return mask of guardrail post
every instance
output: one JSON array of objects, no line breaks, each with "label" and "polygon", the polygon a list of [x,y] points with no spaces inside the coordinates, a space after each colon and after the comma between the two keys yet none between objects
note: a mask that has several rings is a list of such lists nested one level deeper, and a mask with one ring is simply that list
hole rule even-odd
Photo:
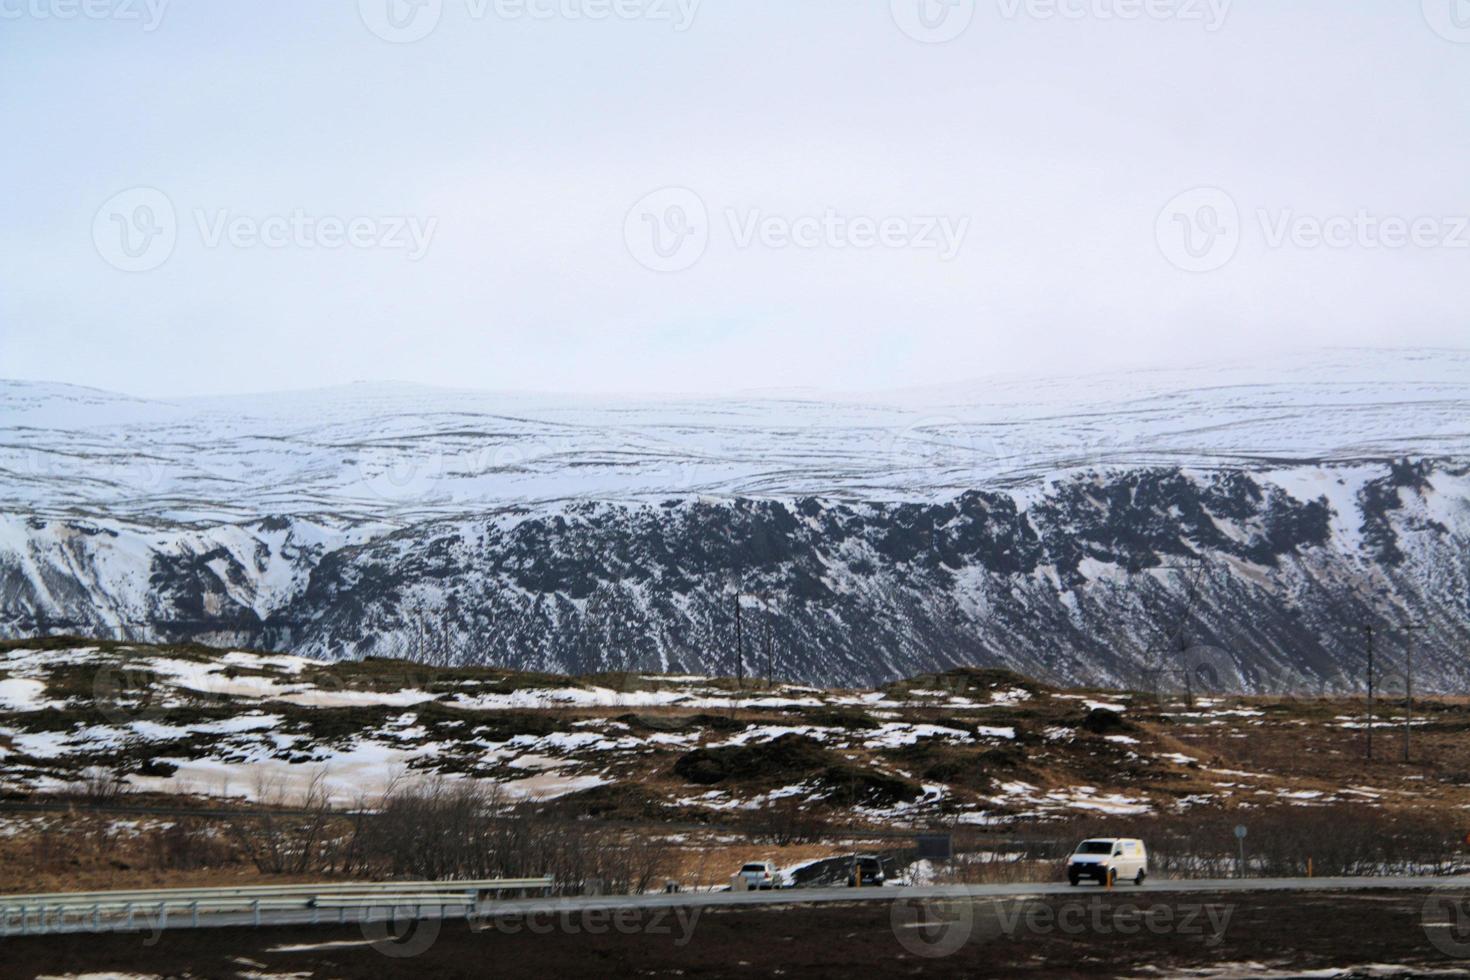
[{"label": "guardrail post", "polygon": [[343,926],[346,922],[346,908],[344,904],[343,906],[339,906],[338,913],[338,924]]},{"label": "guardrail post", "polygon": [[94,932],[100,931],[100,902],[93,905],[92,928]]},{"label": "guardrail post", "polygon": [[135,911],[133,902],[128,902],[125,907],[126,917],[126,929],[131,932],[134,929],[135,917]]},{"label": "guardrail post", "polygon": [[159,904],[158,927],[160,931],[166,930],[167,926],[168,910],[167,903],[161,900]]},{"label": "guardrail post", "polygon": [[198,900],[191,903],[191,926],[194,928],[198,928],[199,922],[199,904]]},{"label": "guardrail post", "polygon": [[29,931],[28,926],[28,907],[23,904],[20,908],[20,931],[21,935],[28,935]]},{"label": "guardrail post", "polygon": [[252,902],[252,908],[253,924],[257,929],[261,925],[260,902],[258,898]]}]

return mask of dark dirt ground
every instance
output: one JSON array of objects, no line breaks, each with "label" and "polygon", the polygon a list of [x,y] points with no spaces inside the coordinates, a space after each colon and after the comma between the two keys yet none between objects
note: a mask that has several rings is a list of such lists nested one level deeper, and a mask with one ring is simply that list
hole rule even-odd
[{"label": "dark dirt ground", "polygon": [[[387,954],[364,939],[364,926],[167,932],[151,947],[145,936],[112,934],[0,940],[0,976],[11,978],[76,975],[221,978],[270,977],[355,978],[390,976],[533,978],[592,977],[928,976],[941,977],[1284,977],[1328,969],[1358,968],[1350,976],[1470,976],[1470,894],[1451,892],[1280,893],[1158,896],[1082,892],[1044,899],[948,904],[925,909],[906,902],[703,912],[691,921],[691,911],[654,918],[650,913],[493,921],[477,933],[461,920],[429,925]],[[954,945],[950,955],[934,956],[932,943]],[[1401,972],[1368,972],[1372,964],[1397,966]],[[955,923],[946,929],[923,926],[938,919]]]}]

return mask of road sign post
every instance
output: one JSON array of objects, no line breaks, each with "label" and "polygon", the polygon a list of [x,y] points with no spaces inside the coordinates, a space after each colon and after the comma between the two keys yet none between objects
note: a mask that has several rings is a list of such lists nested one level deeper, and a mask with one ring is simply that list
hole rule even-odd
[{"label": "road sign post", "polygon": [[1245,870],[1245,852],[1244,848],[1245,840],[1248,834],[1248,828],[1244,825],[1237,825],[1234,831],[1235,837],[1237,838],[1239,850],[1238,865],[1238,877],[1242,878],[1246,877]]}]

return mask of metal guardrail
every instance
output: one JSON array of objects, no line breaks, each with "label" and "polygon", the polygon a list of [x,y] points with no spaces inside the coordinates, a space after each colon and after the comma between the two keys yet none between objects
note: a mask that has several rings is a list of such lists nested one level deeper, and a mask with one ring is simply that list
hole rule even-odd
[{"label": "metal guardrail", "polygon": [[370,918],[374,909],[413,909],[420,916],[425,908],[442,912],[454,907],[472,911],[484,895],[494,892],[548,890],[554,885],[550,877],[532,878],[434,882],[349,882],[272,886],[53,893],[0,896],[0,937],[64,932],[158,930],[182,926],[199,927],[201,915],[248,914],[253,925],[260,926],[263,913],[294,912],[310,913],[310,922],[319,922],[321,911],[337,912],[338,922],[345,922],[347,911],[357,911],[360,918]]},{"label": "metal guardrail", "polygon": [[218,887],[117,890],[0,895],[0,908],[56,901],[78,901],[94,899],[149,898],[173,898],[203,896],[230,897],[241,895],[262,896],[380,892],[426,893],[435,891],[476,889],[482,891],[499,891],[550,887],[552,880],[548,877],[451,881],[390,881],[380,882],[358,881],[273,885],[226,886]]}]

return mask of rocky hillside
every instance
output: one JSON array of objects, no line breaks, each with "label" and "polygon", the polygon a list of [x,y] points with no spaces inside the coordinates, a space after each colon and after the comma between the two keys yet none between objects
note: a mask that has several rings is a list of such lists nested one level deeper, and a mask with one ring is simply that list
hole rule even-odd
[{"label": "rocky hillside", "polygon": [[1260,475],[1150,470],[1108,475],[1079,474],[1030,495],[972,492],[941,504],[843,504],[819,500],[567,505],[556,510],[430,521],[375,535],[286,517],[192,530],[147,530],[113,521],[7,518],[0,581],[6,630],[209,641],[343,658],[386,655],[442,664],[495,664],[519,669],[581,673],[629,669],[735,674],[732,588],[770,598],[744,600],[745,672],[764,674],[766,630],[778,676],[799,682],[874,683],[957,665],[1003,665],[1055,682],[1153,686],[1158,665],[1196,664],[1224,686],[1264,690],[1350,687],[1362,681],[1363,623],[1382,627],[1379,664],[1391,674],[1405,647],[1391,626],[1410,618],[1430,627],[1415,638],[1420,688],[1459,689],[1470,676],[1463,656],[1470,619],[1470,478],[1464,466],[1424,461]]},{"label": "rocky hillside", "polygon": [[[1410,620],[1427,627],[1414,635],[1416,684],[1423,690],[1461,691],[1470,680],[1470,357],[1444,352],[1342,352],[1292,363],[1115,378],[996,382],[987,386],[825,401],[803,397],[619,402],[371,387],[268,398],[156,402],[47,385],[0,385],[0,635],[23,637],[62,632],[105,638],[210,642],[349,659],[371,656],[573,673],[642,670],[764,674],[767,629],[775,674],[795,682],[870,684],[961,665],[1006,666],[1054,683],[1213,686],[1255,691],[1345,689],[1365,684],[1365,625],[1376,625],[1380,687],[1400,685]],[[744,592],[744,658],[736,668],[734,592]]]}]

